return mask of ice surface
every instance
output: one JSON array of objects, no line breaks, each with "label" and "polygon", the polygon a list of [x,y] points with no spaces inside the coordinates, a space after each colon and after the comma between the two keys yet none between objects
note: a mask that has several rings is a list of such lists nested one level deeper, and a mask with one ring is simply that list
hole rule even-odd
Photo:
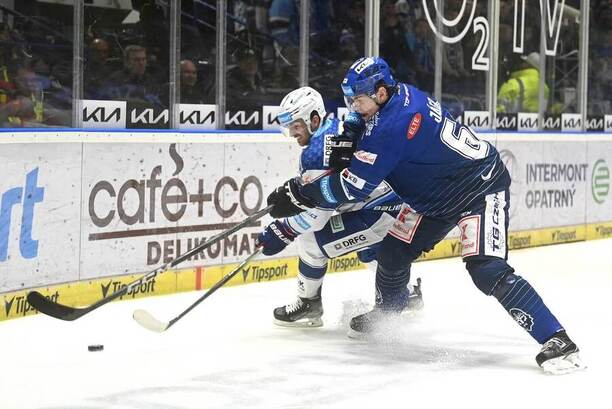
[{"label": "ice surface", "polygon": [[[317,329],[287,329],[272,325],[272,309],[295,299],[295,280],[220,289],[164,334],[149,332],[132,321],[132,311],[143,307],[161,320],[170,320],[202,294],[189,293],[110,304],[76,321],[67,323],[42,315],[0,323],[0,409],[68,409],[353,408],[598,408],[609,407],[612,327],[612,240],[600,240],[510,252],[510,264],[531,282],[580,348],[583,360],[590,366],[585,371],[563,376],[545,375],[534,361],[539,347],[505,312],[493,298],[482,295],[473,285],[459,258],[414,264],[412,277],[423,277],[425,309],[419,316],[405,320],[395,333],[372,341],[356,341],[345,337],[350,316],[366,310],[373,299],[373,273],[365,271],[329,275],[324,283],[324,327]],[[88,352],[87,345],[104,344],[104,352]]]}]

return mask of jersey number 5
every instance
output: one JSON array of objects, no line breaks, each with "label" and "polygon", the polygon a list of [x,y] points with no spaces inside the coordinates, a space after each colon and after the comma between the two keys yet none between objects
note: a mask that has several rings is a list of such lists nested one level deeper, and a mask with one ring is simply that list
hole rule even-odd
[{"label": "jersey number 5", "polygon": [[454,121],[449,118],[445,118],[440,138],[444,144],[454,151],[467,158],[472,160],[481,159],[487,156],[489,148],[489,144],[487,142],[479,140],[470,129]]}]

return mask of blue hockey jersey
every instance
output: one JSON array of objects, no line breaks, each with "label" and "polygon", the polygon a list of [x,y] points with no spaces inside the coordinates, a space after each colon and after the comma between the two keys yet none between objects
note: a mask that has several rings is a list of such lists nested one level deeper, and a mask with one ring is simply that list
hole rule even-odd
[{"label": "blue hockey jersey", "polygon": [[436,101],[415,87],[400,83],[388,101],[366,124],[366,130],[349,167],[339,174],[326,177],[311,186],[303,186],[303,193],[312,198],[322,207],[336,207],[341,203],[364,198],[385,179],[393,189],[415,212],[434,217],[452,216],[464,211],[474,202],[489,193],[500,190],[510,184],[510,177],[496,149],[488,142],[479,140],[470,129],[456,122],[450,113]]},{"label": "blue hockey jersey", "polygon": [[[395,211],[399,210],[402,200],[386,182],[382,181],[379,185],[370,190],[369,193],[348,203],[329,206],[322,209],[312,209],[306,212],[284,219],[296,232],[303,233],[310,230],[315,231],[322,228],[332,214],[331,209],[341,213],[360,210],[385,211]],[[311,183],[323,174],[329,173],[331,169],[329,165],[329,157],[331,152],[330,145],[330,139],[343,133],[343,121],[333,118],[325,121],[311,137],[309,143],[301,152],[299,166],[301,180],[305,184]]]}]

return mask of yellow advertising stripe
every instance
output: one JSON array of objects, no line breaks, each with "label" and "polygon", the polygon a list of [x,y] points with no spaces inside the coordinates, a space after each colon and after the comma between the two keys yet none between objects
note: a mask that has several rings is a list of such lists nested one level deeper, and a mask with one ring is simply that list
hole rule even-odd
[{"label": "yellow advertising stripe", "polygon": [[[75,306],[92,304],[107,295],[116,291],[142,276],[141,274],[136,274],[76,282],[46,287],[36,288],[41,293],[65,305]],[[147,283],[135,288],[124,296],[120,300],[140,298],[151,295],[171,294],[177,291],[177,274],[173,272],[166,272]],[[2,295],[4,308],[0,310],[0,320],[16,318],[37,313],[26,301],[27,293],[32,290],[22,290],[15,292],[7,293]]]},{"label": "yellow advertising stripe", "polygon": [[589,240],[609,238],[612,238],[612,222],[601,222],[599,223],[595,223],[587,225],[586,232],[586,239]]},{"label": "yellow advertising stripe", "polygon": [[[171,271],[158,275],[154,280],[135,289],[120,299],[133,299],[148,296],[198,290],[209,288],[239,264],[235,263],[226,265],[209,266]],[[514,232],[509,233],[508,241],[510,249],[516,249],[568,242],[607,238],[612,238],[612,222],[598,222],[593,224],[560,227]],[[105,278],[38,288],[36,290],[64,304],[73,306],[90,304],[128,284],[141,276],[140,274]],[[298,267],[298,257],[257,260],[246,267],[227,284],[232,286],[253,283],[280,280],[297,276]],[[27,290],[21,290],[0,295],[4,308],[0,308],[0,321],[36,314],[26,301]],[[461,243],[457,238],[442,240],[433,250],[421,256],[419,261],[461,256]],[[328,266],[328,273],[350,271],[366,268],[358,259],[355,252],[329,261]]]}]

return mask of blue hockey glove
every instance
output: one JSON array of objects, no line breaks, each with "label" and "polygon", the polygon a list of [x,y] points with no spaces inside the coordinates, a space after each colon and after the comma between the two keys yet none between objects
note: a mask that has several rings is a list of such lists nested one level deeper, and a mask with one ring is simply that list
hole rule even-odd
[{"label": "blue hockey glove", "polygon": [[270,214],[273,218],[289,217],[300,213],[315,206],[314,202],[302,194],[300,190],[302,185],[299,178],[294,178],[287,181],[283,186],[279,187],[268,196],[267,201],[268,206],[272,205],[274,206]]},{"label": "blue hockey glove", "polygon": [[365,129],[365,122],[360,115],[355,112],[350,112],[343,122],[343,130],[342,134],[331,138],[329,146],[331,150],[329,158],[329,167],[338,171],[350,166],[351,159],[358,143]]},{"label": "blue hockey glove", "polygon": [[297,234],[292,228],[282,221],[276,220],[268,225],[264,231],[257,236],[256,243],[256,247],[262,247],[262,251],[264,255],[273,255],[278,253],[285,249],[285,247],[291,243],[295,238]]}]

